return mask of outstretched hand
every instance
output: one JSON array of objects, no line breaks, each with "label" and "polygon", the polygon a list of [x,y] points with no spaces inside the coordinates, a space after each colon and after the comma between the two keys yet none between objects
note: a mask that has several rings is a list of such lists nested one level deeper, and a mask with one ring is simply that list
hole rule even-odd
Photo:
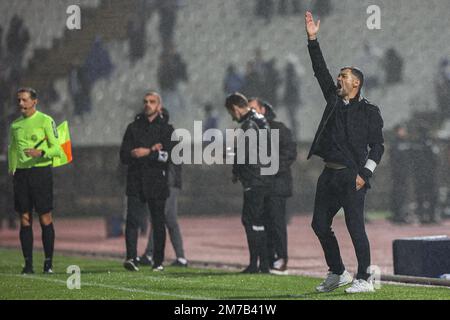
[{"label": "outstretched hand", "polygon": [[309,40],[315,40],[317,37],[317,33],[319,32],[320,24],[320,18],[315,24],[314,19],[312,13],[308,11],[306,11],[305,16],[305,27],[308,37]]}]

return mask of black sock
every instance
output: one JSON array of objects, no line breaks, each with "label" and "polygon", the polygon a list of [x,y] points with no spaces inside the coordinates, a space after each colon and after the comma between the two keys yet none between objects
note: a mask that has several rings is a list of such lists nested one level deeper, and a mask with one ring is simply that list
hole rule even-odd
[{"label": "black sock", "polygon": [[45,255],[45,259],[51,261],[53,257],[54,246],[55,234],[53,223],[48,224],[50,225],[41,225],[42,231],[42,239]]},{"label": "black sock", "polygon": [[25,261],[26,266],[32,266],[33,262],[32,254],[33,252],[33,231],[31,226],[21,226],[20,229],[20,240],[23,254]]},{"label": "black sock", "polygon": [[254,231],[252,230],[247,230],[246,229],[249,252],[249,266],[254,268],[256,269],[257,268],[258,258],[258,248],[257,237]]},{"label": "black sock", "polygon": [[258,252],[260,268],[263,271],[269,271],[269,259],[267,245],[267,236],[265,232],[258,232],[257,236],[258,240]]}]

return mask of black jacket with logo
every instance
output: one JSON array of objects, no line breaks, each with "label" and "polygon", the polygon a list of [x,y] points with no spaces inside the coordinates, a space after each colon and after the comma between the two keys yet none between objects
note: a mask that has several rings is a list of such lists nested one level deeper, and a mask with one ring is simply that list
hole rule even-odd
[{"label": "black jacket with logo", "polygon": [[[384,151],[384,140],[382,131],[383,125],[383,120],[379,108],[369,102],[365,99],[357,99],[346,113],[346,121],[347,132],[336,137],[339,147],[351,164],[351,168],[361,173],[367,160],[370,159],[379,165]],[[345,108],[344,102],[336,93],[336,86],[324,60],[319,44],[317,40],[308,40],[308,46],[309,52],[312,62],[313,69],[327,103],[326,107],[308,155],[308,159],[314,155],[324,158],[329,146],[330,137],[324,137],[324,134],[330,134],[331,130],[326,130],[336,115],[337,108]]]},{"label": "black jacket with logo", "polygon": [[[123,165],[128,165],[127,176],[127,183],[126,194],[129,196],[139,196],[145,200],[156,199],[165,199],[169,196],[168,177],[168,165],[170,161],[170,156],[173,145],[171,137],[174,130],[172,126],[160,116],[157,117],[150,123],[144,114],[140,114],[135,119],[127,128],[120,149],[120,158]],[[131,151],[136,148],[150,148],[159,142],[163,145],[162,151],[167,152],[168,158],[164,160],[158,152],[153,152],[148,156],[137,159],[131,156]]]}]

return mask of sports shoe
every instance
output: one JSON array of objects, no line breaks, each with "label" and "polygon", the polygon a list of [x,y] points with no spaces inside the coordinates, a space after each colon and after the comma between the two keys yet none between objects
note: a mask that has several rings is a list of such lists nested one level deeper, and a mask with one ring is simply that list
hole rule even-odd
[{"label": "sports shoe", "polygon": [[25,265],[22,270],[21,273],[21,274],[25,275],[26,274],[34,274],[34,271],[32,265]]},{"label": "sports shoe", "polygon": [[328,273],[327,277],[320,285],[315,288],[319,292],[329,292],[334,290],[338,288],[339,287],[344,286],[351,283],[353,279],[351,275],[345,270],[342,275],[338,275],[331,272]]},{"label": "sports shoe", "polygon": [[164,269],[163,265],[159,265],[157,266],[153,266],[153,268],[152,268],[154,272],[159,272],[164,271]]},{"label": "sports shoe", "polygon": [[47,260],[47,258],[44,262],[43,273],[46,274],[54,274],[53,270],[52,269],[52,260]]},{"label": "sports shoe", "polygon": [[184,258],[177,258],[171,265],[171,266],[186,267],[188,266],[188,263],[186,259]]},{"label": "sports shoe", "polygon": [[138,260],[139,265],[152,266],[153,264],[152,256],[150,256],[145,254],[140,257],[139,258],[139,262]]},{"label": "sports shoe", "polygon": [[123,264],[124,268],[130,271],[139,271],[138,264],[137,260],[135,259],[127,259]]},{"label": "sports shoe", "polygon": [[271,274],[280,275],[287,275],[288,273],[286,260],[281,258],[281,259],[276,260],[273,264],[272,269],[271,267],[270,272]]},{"label": "sports shoe", "polygon": [[374,292],[375,290],[372,282],[361,279],[355,279],[352,284],[352,286],[346,289],[345,292],[348,293],[355,293],[370,292]]}]

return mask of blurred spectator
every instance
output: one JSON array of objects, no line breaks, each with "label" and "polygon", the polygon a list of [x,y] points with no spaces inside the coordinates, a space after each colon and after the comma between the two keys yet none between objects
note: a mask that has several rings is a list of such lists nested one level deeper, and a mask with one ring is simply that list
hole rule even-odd
[{"label": "blurred spectator", "polygon": [[174,45],[173,37],[176,24],[178,8],[178,0],[157,0],[157,4],[159,15],[159,30],[162,46],[163,44],[163,50],[167,49],[170,46]]},{"label": "blurred spectator", "polygon": [[323,18],[327,16],[331,13],[332,9],[331,1],[329,0],[318,0],[314,2],[314,5],[312,11],[313,12],[319,16],[321,18]]},{"label": "blurred spectator", "polygon": [[413,156],[411,142],[409,139],[407,128],[405,125],[399,124],[394,129],[395,136],[390,149],[391,175],[392,179],[391,200],[391,205],[392,215],[390,219],[393,223],[408,223],[407,217],[408,211],[407,198],[408,200],[409,179],[412,174],[412,158]]},{"label": "blurred spectator", "polygon": [[270,23],[274,12],[274,4],[273,0],[256,0],[255,7],[255,15],[258,17],[264,18],[266,22],[266,23]]},{"label": "blurred spectator", "polygon": [[87,75],[84,68],[80,66],[73,65],[71,70],[69,76],[68,82],[69,92],[72,98],[74,106],[74,114],[80,116],[91,111],[92,107],[91,96],[91,89],[89,83],[87,79]]},{"label": "blurred spectator", "polygon": [[258,76],[262,78],[264,76],[266,65],[266,61],[264,60],[261,48],[256,48],[254,52],[254,57],[251,61],[254,69],[258,75]]},{"label": "blurred spectator", "polygon": [[30,36],[28,31],[24,24],[22,19],[18,16],[14,15],[10,22],[9,28],[6,40],[8,59],[11,65],[11,73],[10,78],[15,81],[19,81],[22,71],[23,58],[27,47],[30,40]]},{"label": "blurred spectator", "polygon": [[218,127],[218,116],[215,114],[213,105],[209,102],[205,104],[204,109],[204,111],[203,132],[207,131],[209,129],[217,129]]},{"label": "blurred spectator", "polygon": [[141,13],[135,13],[132,17],[128,22],[127,28],[127,32],[129,44],[129,53],[130,61],[133,65],[137,61],[141,59],[145,54],[146,44],[146,17]]},{"label": "blurred spectator", "polygon": [[242,88],[244,85],[244,79],[242,75],[237,71],[235,66],[231,63],[227,68],[226,73],[223,84],[224,92],[227,95],[236,92],[240,92]]},{"label": "blurred spectator", "polygon": [[278,104],[278,90],[281,83],[281,77],[279,72],[276,68],[276,61],[274,57],[266,63],[263,78],[262,88],[260,97],[265,101],[269,102],[269,104],[277,106]]},{"label": "blurred spectator", "polygon": [[110,55],[104,44],[102,38],[97,35],[87,56],[83,67],[86,73],[88,83],[90,88],[94,87],[95,82],[103,78],[109,77],[113,70],[113,65],[111,61]]},{"label": "blurred spectator", "polygon": [[100,36],[97,36],[94,41],[84,63],[81,67],[74,67],[69,76],[69,89],[74,101],[75,109],[74,113],[77,115],[82,115],[87,112],[90,112],[92,107],[91,96],[91,90],[97,81],[103,78],[108,78],[111,74],[114,68],[109,53],[105,47],[103,42]]},{"label": "blurred spectator", "polygon": [[158,80],[164,107],[168,109],[174,116],[172,121],[176,124],[181,112],[183,112],[186,108],[184,98],[179,91],[179,84],[182,82],[187,82],[188,78],[187,65],[180,55],[173,46],[169,46],[169,48],[161,53],[157,74]]},{"label": "blurred spectator", "polygon": [[363,50],[362,55],[358,62],[358,66],[364,73],[364,90],[367,94],[373,89],[378,87],[380,83],[379,74],[379,69],[380,61],[382,54],[381,50],[378,48],[370,45],[370,43],[366,41],[363,45]]},{"label": "blurred spectator", "polygon": [[450,62],[448,58],[443,58],[439,64],[438,75],[435,84],[435,88],[437,101],[438,109],[442,114],[444,116],[448,118],[450,117]]},{"label": "blurred spectator", "polygon": [[393,84],[402,82],[403,76],[403,59],[397,51],[393,48],[389,48],[385,53],[381,61],[381,65],[385,72],[385,84]]},{"label": "blurred spectator", "polygon": [[439,149],[432,139],[428,128],[422,125],[419,125],[416,131],[416,135],[412,146],[413,156],[413,172],[415,195],[417,207],[417,215],[421,223],[435,223],[438,221],[436,215],[437,191],[436,177],[437,171],[437,158],[436,154],[439,153]]},{"label": "blurred spectator", "polygon": [[262,88],[263,84],[262,77],[256,70],[255,65],[255,63],[251,61],[250,60],[247,64],[245,76],[244,81],[244,85],[242,88],[242,92],[245,96],[254,97],[261,96],[260,93],[262,92]]},{"label": "blurred spectator", "polygon": [[295,65],[292,61],[288,61],[285,67],[285,88],[283,98],[283,102],[287,109],[291,127],[293,134],[295,140],[299,139],[300,128],[299,124],[297,120],[297,113],[300,108],[302,103],[300,94],[300,90],[301,82]]}]

